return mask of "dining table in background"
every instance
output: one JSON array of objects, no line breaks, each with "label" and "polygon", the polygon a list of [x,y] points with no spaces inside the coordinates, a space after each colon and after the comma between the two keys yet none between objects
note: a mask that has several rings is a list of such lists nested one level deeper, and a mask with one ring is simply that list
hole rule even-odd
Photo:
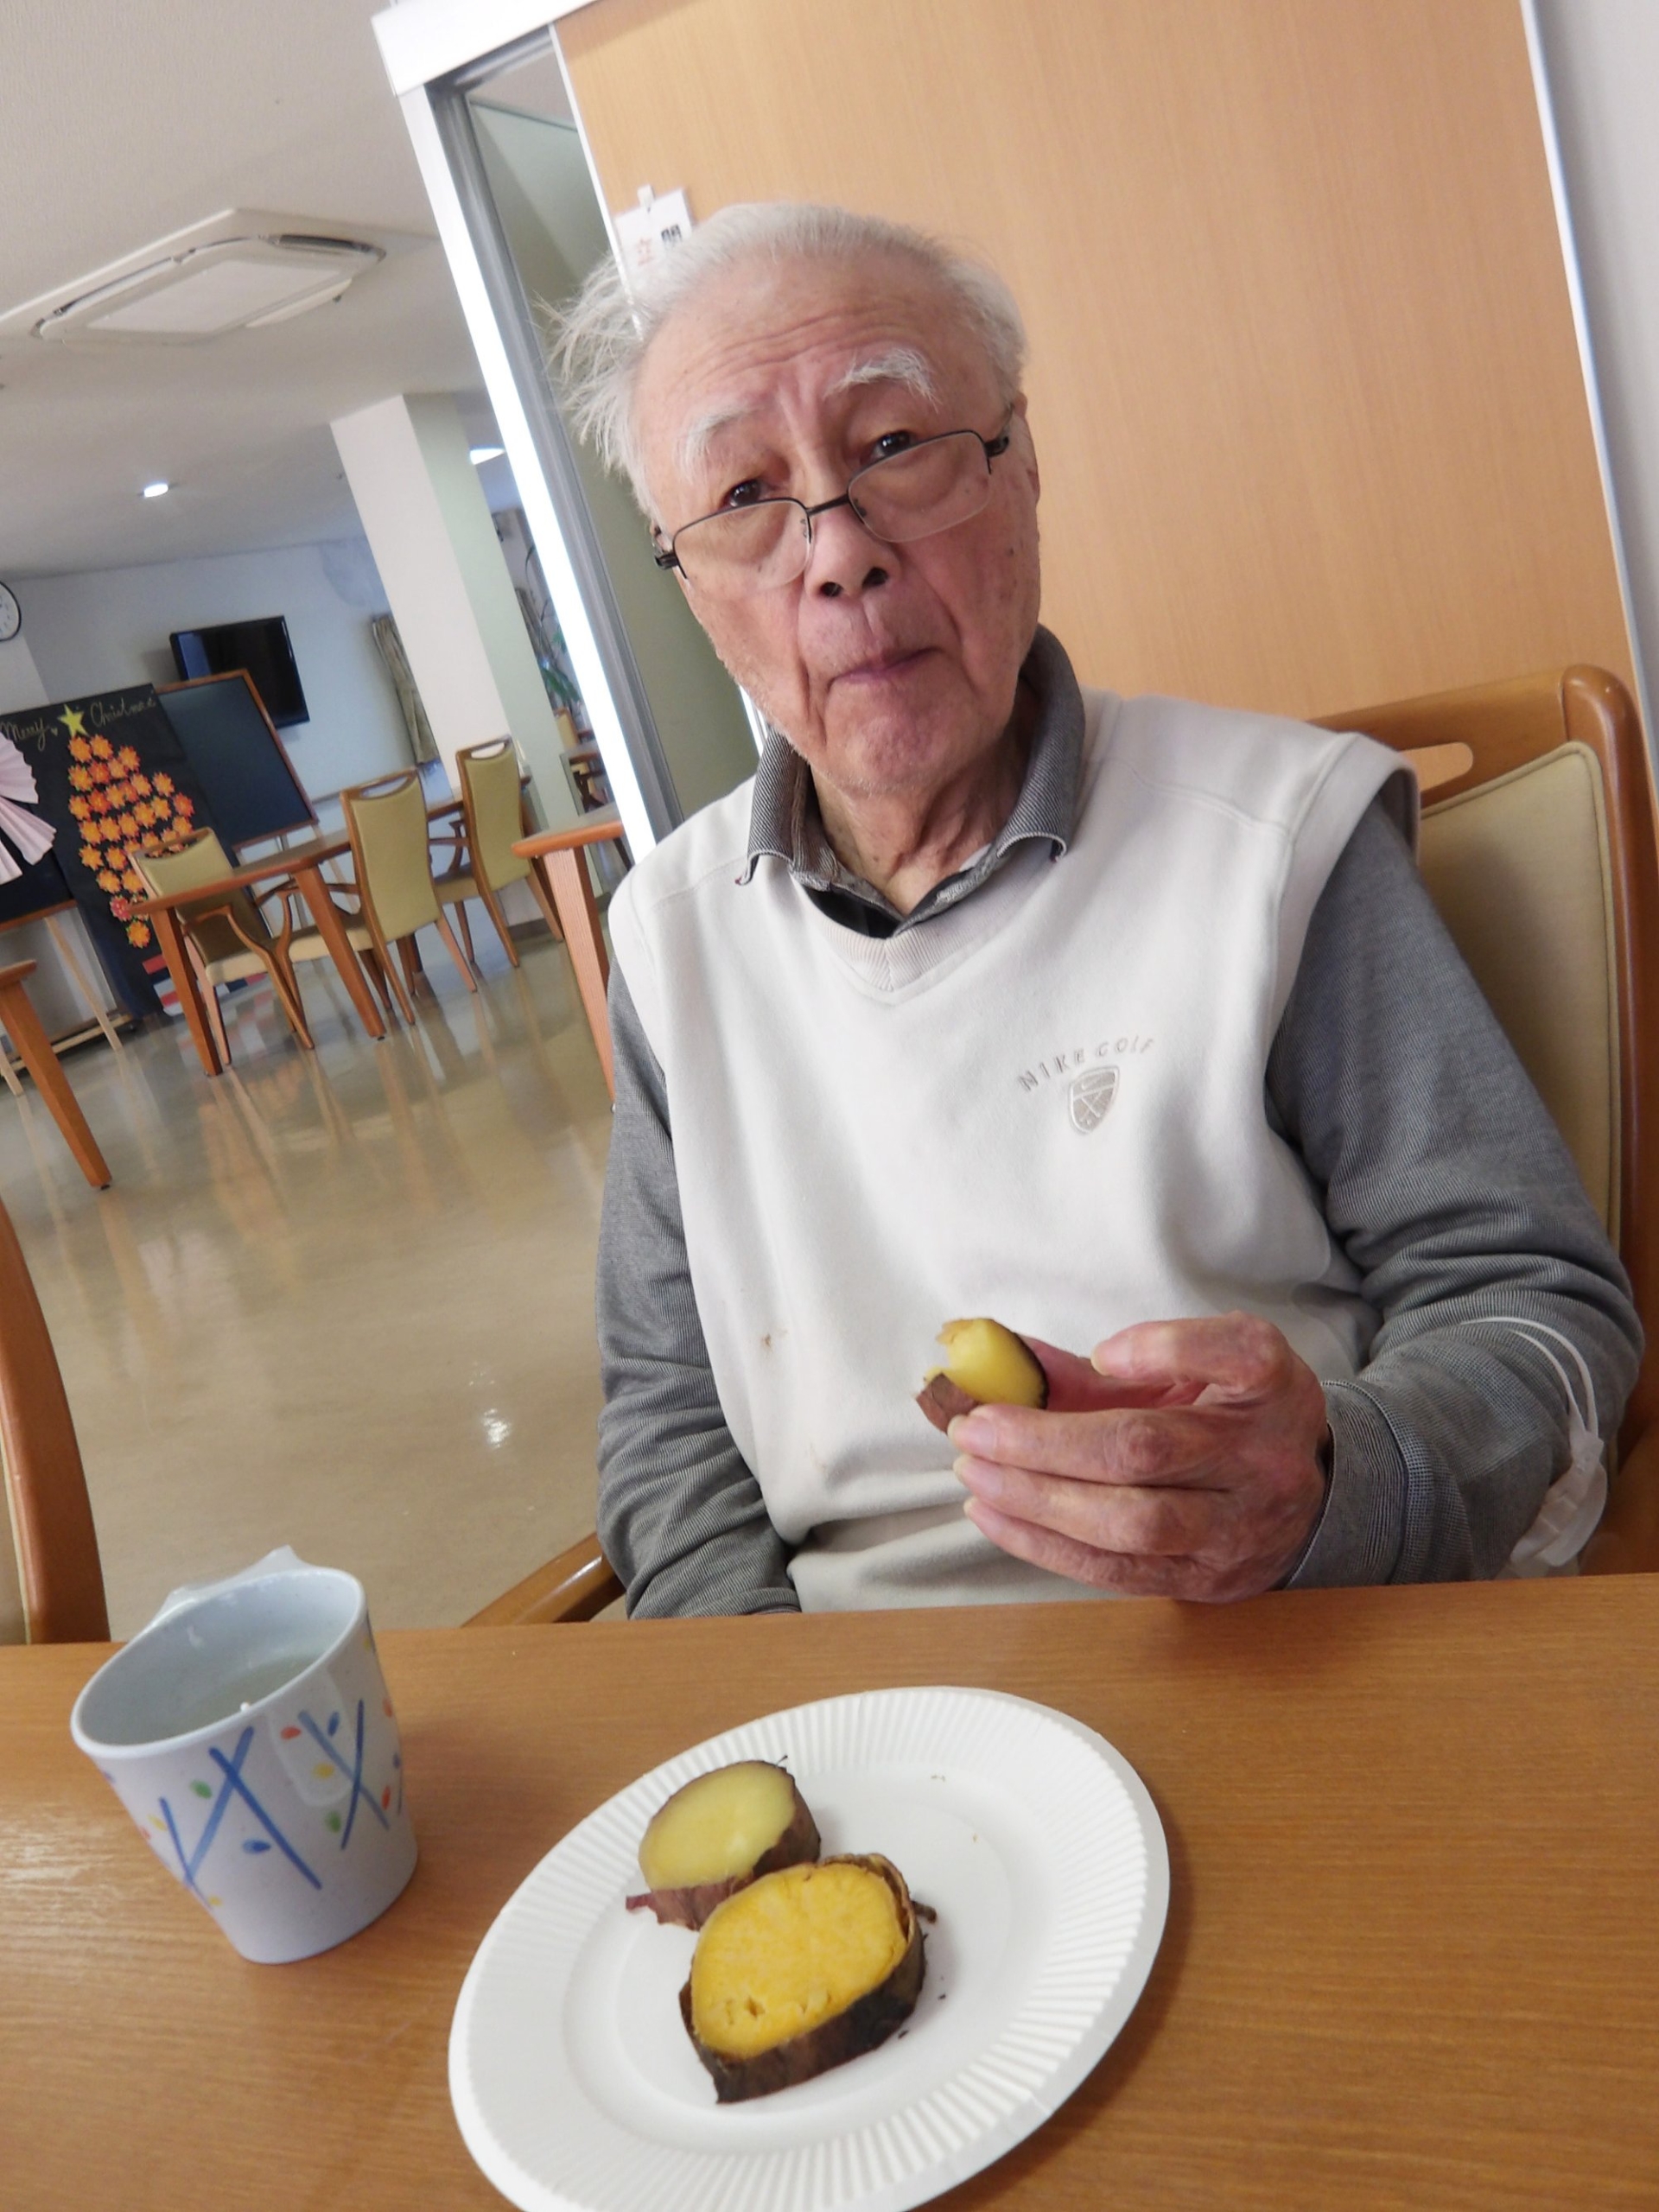
[{"label": "dining table in background", "polygon": [[348,920],[334,901],[322,866],[351,852],[349,834],[342,828],[236,867],[219,877],[189,888],[133,901],[133,911],[151,921],[204,1071],[212,1077],[224,1072],[179,916],[179,909],[206,906],[235,890],[255,890],[257,885],[291,878],[370,1036],[378,1041],[385,1038],[385,1024],[347,934]]},{"label": "dining table in background", "polygon": [[613,1058],[607,1006],[608,958],[587,860],[586,848],[602,842],[620,842],[626,835],[616,807],[610,806],[585,814],[576,823],[534,834],[515,842],[512,849],[539,869],[560,920],[584,1011],[609,1092],[614,1097]]},{"label": "dining table in background", "polygon": [[[178,918],[179,908],[207,904],[235,890],[255,890],[258,884],[292,878],[371,1038],[379,1042],[386,1036],[385,1023],[347,933],[350,920],[334,902],[323,868],[327,862],[350,855],[350,836],[344,826],[238,865],[219,878],[188,889],[134,901],[132,911],[150,919],[204,1071],[213,1077],[224,1071]],[[427,805],[428,823],[436,826],[462,811],[462,799],[447,795]]]},{"label": "dining table in background", "polygon": [[1076,2093],[1027,2139],[941,2203],[1046,2212],[1333,2212],[1629,2208],[1659,2202],[1659,1578],[1609,1578],[1287,1594],[1219,1608],[1155,1601],[382,1634],[381,1655],[398,1714],[421,1861],[410,1890],[384,1918],[343,1948],[291,1967],[248,1965],[145,1850],[105,1784],[69,1741],[68,1709],[104,1647],[0,1649],[0,2201],[21,2212],[106,2205],[142,2212],[203,2198],[244,2211],[499,2205],[464,2148],[448,2101],[446,2048],[455,2001],[474,1951],[518,1883],[577,1821],[644,1771],[726,1728],[798,1702],[881,1686],[962,1683],[1036,1699],[1099,1730],[1134,1764],[1155,1799],[1169,1843],[1172,1904],[1159,1956],[1129,2024]]}]

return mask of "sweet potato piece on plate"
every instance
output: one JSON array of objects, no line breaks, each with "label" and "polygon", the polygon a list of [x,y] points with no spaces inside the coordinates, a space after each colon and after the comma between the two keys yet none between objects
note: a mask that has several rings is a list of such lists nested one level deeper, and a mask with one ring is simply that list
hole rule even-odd
[{"label": "sweet potato piece on plate", "polygon": [[740,1761],[696,1778],[669,1797],[649,1822],[639,1846],[639,1865],[648,1889],[626,1900],[629,1910],[651,1909],[661,1923],[699,1929],[718,1905],[756,1878],[818,1857],[820,1840],[814,1817],[786,1770],[766,1761]]},{"label": "sweet potato piece on plate", "polygon": [[877,2047],[904,2023],[916,2005],[925,1968],[921,1922],[902,1875],[884,1857],[841,1855],[772,1873],[734,1895],[712,1915],[702,1930],[680,2004],[688,2032],[722,2104],[747,2100],[798,2084]]}]

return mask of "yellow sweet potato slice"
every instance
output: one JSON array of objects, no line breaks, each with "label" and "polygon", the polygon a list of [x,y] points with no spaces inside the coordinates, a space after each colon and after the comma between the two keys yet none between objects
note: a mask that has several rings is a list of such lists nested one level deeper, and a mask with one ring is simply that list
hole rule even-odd
[{"label": "yellow sweet potato slice", "polygon": [[916,1401],[930,1421],[944,1432],[951,1421],[982,1403],[1008,1403],[1041,1409],[1047,1402],[1047,1379],[1039,1361],[1020,1338],[1000,1323],[984,1317],[948,1322],[938,1336],[948,1356],[944,1366],[929,1371]]},{"label": "yellow sweet potato slice", "polygon": [[713,1914],[702,1929],[680,2002],[686,2029],[722,2103],[748,2100],[804,2082],[877,2047],[904,2023],[915,2007],[925,1974],[925,1946],[918,1914],[901,1874],[884,1857],[837,1856],[770,1874],[733,1896]]},{"label": "yellow sweet potato slice", "polygon": [[649,1822],[639,1845],[639,1865],[648,1889],[626,1900],[629,1910],[651,1909],[661,1923],[699,1929],[720,1904],[760,1875],[817,1858],[821,1842],[814,1818],[791,1777],[780,1767],[763,1761],[743,1761],[699,1777],[669,1797]]}]

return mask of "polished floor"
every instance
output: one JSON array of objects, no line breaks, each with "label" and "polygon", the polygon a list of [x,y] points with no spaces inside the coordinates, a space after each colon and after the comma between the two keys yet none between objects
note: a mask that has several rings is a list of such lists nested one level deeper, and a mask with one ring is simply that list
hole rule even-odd
[{"label": "polished floor", "polygon": [[608,1097],[563,948],[544,936],[526,940],[518,971],[479,932],[484,984],[471,996],[431,934],[416,1028],[371,1043],[333,975],[308,967],[302,985],[318,1050],[298,1051],[263,983],[226,1001],[234,1066],[216,1083],[203,1077],[181,1022],[74,1050],[65,1064],[115,1177],[102,1194],[86,1186],[40,1100],[0,1093],[0,1193],[16,1222],[58,1351],[86,1463],[116,1636],[142,1626],[172,1586],[231,1573],[278,1544],[360,1575],[381,1626],[453,1624],[592,1526],[598,1382],[591,1283],[609,1122]]}]

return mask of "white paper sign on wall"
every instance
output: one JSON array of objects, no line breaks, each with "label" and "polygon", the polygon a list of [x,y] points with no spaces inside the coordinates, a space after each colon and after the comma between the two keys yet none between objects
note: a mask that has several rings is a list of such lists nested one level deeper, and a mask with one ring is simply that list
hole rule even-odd
[{"label": "white paper sign on wall", "polygon": [[631,281],[682,241],[693,226],[684,190],[678,188],[659,197],[649,185],[640,188],[636,207],[615,213],[613,219],[624,273]]}]

